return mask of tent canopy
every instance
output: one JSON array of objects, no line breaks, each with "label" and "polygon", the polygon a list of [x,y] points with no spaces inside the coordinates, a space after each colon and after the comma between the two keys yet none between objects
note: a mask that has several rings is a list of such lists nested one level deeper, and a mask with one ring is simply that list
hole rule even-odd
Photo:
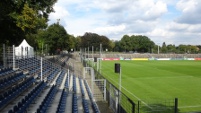
[{"label": "tent canopy", "polygon": [[29,58],[34,57],[34,51],[33,47],[30,46],[25,39],[24,39],[21,44],[17,47],[15,47],[15,56],[19,58]]}]

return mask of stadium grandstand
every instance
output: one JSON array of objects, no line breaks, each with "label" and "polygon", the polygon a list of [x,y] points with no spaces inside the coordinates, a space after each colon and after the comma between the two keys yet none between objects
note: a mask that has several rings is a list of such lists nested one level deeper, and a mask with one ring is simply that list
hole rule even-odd
[{"label": "stadium grandstand", "polygon": [[[96,69],[92,68],[88,62],[88,61],[92,60],[95,64],[95,60],[134,60],[145,60],[157,60],[161,59],[166,60],[169,58],[179,60],[190,60],[198,58],[201,58],[200,54],[134,54],[110,53],[92,54],[80,52],[69,53],[51,56],[41,56],[34,54],[28,54],[28,49],[21,50],[26,53],[15,55],[16,47],[7,47],[3,46],[2,63],[0,66],[0,113],[114,113],[139,113],[140,109],[140,101],[134,102],[111,83],[103,77],[102,77],[98,71],[100,67]],[[172,113],[177,113],[177,105]],[[121,104],[119,104],[121,98],[122,100]]]},{"label": "stadium grandstand", "polygon": [[[98,104],[101,106],[98,106],[97,101],[93,96],[90,86],[91,86],[86,79],[83,78],[82,73],[82,66],[80,60],[81,59],[76,56],[80,56],[76,53],[72,54],[63,54],[55,56],[46,56],[41,57],[35,55],[29,56],[26,54],[19,57],[15,55],[15,51],[14,47],[5,47],[2,54],[3,58],[3,62],[0,66],[0,87],[1,85],[0,94],[0,112],[3,113],[97,113],[106,112],[110,113],[111,111],[106,103]],[[88,74],[84,75],[87,79]]]}]

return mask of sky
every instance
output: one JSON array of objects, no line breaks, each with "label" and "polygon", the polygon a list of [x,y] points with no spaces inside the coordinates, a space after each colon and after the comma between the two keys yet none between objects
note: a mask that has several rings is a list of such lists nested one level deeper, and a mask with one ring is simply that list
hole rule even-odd
[{"label": "sky", "polygon": [[54,6],[55,12],[50,14],[48,24],[50,25],[57,22],[58,19],[60,19],[59,23],[66,29],[67,33],[76,36],[83,36],[87,32],[95,33],[106,36],[111,40],[120,40],[125,35],[144,35],[150,38],[156,44],[161,46],[164,41],[166,44],[173,44],[177,45],[184,44],[197,45],[201,45],[201,0],[59,0]]}]

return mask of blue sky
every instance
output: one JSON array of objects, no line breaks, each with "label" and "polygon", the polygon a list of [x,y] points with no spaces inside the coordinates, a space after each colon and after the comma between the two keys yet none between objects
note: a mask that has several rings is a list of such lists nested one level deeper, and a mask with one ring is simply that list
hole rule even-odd
[{"label": "blue sky", "polygon": [[55,23],[60,18],[60,24],[64,26],[67,32],[75,36],[82,36],[85,32],[89,32],[96,33],[100,35],[104,35],[113,40],[120,40],[125,34],[130,35],[145,35],[149,37],[153,41],[157,44],[161,44],[161,46],[164,41],[167,44],[173,44],[177,45],[182,44],[201,45],[201,14],[200,16],[201,8],[201,0],[72,0],[74,1],[66,0],[58,0],[54,7],[55,12],[50,14],[49,19],[49,24]]}]

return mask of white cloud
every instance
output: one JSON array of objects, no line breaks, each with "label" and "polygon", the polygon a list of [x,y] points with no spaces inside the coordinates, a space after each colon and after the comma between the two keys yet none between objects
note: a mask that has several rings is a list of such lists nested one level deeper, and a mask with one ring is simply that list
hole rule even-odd
[{"label": "white cloud", "polygon": [[167,5],[164,3],[160,1],[156,2],[156,3],[151,5],[149,9],[149,11],[148,9],[145,13],[145,17],[149,19],[151,18],[155,18],[154,19],[158,18],[162,15],[167,12]]},{"label": "white cloud", "polygon": [[111,34],[119,34],[119,32],[121,32],[125,30],[125,25],[121,24],[123,25],[112,26],[100,27],[94,29],[93,32],[103,34],[108,34],[106,35]]},{"label": "white cloud", "polygon": [[194,24],[201,24],[201,14],[200,16],[201,9],[200,4],[201,6],[201,0],[180,0],[177,4],[177,8],[182,11],[182,15],[175,21],[179,23]]},{"label": "white cloud", "polygon": [[[59,0],[54,8],[56,12],[50,15],[50,20],[49,24],[56,22],[56,19],[61,18],[61,23],[65,28],[69,34],[74,34],[75,36],[82,35],[86,32],[94,32],[100,35],[104,35],[111,39],[120,40],[125,34],[136,35],[136,34],[145,35],[151,38],[156,43],[160,42],[160,43],[164,42],[177,44],[184,43],[198,44],[199,43],[198,39],[201,35],[199,32],[201,28],[201,14],[200,16],[201,8],[201,0],[138,0],[77,0],[71,0],[73,1],[65,0]],[[175,15],[172,18],[167,14]]]},{"label": "white cloud", "polygon": [[57,6],[57,4],[54,8],[55,12],[50,14],[49,17],[50,15],[49,19],[50,17],[50,22],[48,23],[54,23],[58,20],[56,19],[61,19],[63,22],[63,18],[69,18],[67,17],[71,14],[67,11],[69,10],[67,10],[63,7]]}]

